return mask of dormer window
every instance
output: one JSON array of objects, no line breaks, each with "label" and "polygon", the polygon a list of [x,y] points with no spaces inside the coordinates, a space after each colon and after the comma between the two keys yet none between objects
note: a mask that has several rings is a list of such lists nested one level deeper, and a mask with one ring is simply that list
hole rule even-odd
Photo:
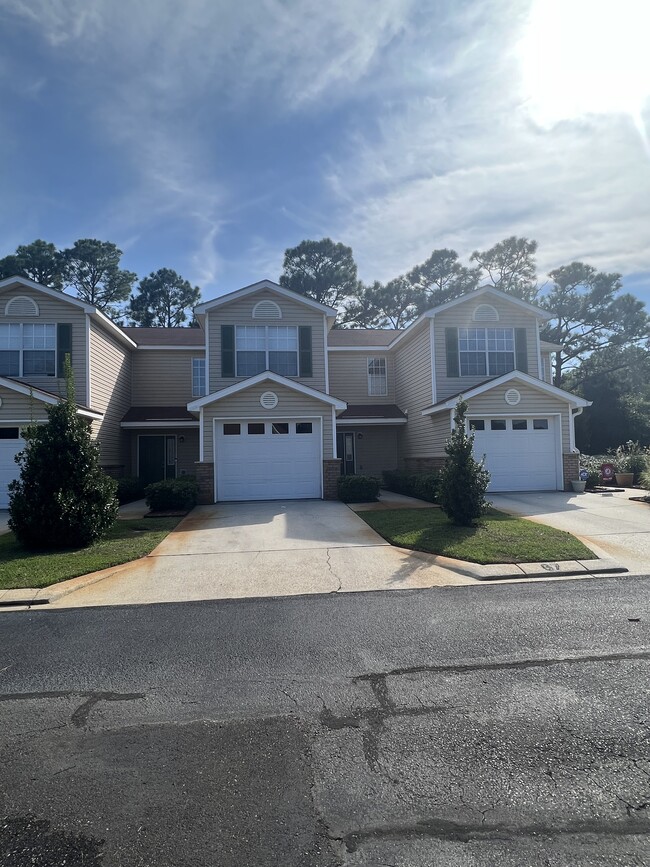
[{"label": "dormer window", "polygon": [[282,318],[282,313],[280,308],[276,302],[268,299],[265,299],[258,302],[254,307],[252,317],[255,319],[266,319],[277,320]]},{"label": "dormer window", "polygon": [[481,304],[475,308],[473,318],[475,321],[488,322],[499,322],[499,314],[494,306],[487,304]]},{"label": "dormer window", "polygon": [[515,342],[513,329],[477,328],[458,328],[458,344],[461,376],[500,376],[515,369]]}]

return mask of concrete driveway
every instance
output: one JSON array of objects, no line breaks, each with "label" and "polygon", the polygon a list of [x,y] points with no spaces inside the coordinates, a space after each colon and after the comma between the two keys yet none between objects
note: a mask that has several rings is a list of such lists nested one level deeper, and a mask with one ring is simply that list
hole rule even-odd
[{"label": "concrete driveway", "polygon": [[196,508],[148,557],[106,571],[103,579],[61,598],[48,607],[72,607],[292,595],[384,589],[402,589],[455,584],[475,584],[475,580],[434,565],[434,556],[393,548],[343,503],[311,500],[221,504]]},{"label": "concrete driveway", "polygon": [[643,495],[642,491],[629,489],[624,492],[589,493],[577,494],[562,492],[540,492],[492,494],[488,496],[495,508],[519,516],[528,518],[571,533],[579,538],[600,557],[618,562],[632,573],[640,574],[650,572],[650,505],[631,501],[629,497]]}]

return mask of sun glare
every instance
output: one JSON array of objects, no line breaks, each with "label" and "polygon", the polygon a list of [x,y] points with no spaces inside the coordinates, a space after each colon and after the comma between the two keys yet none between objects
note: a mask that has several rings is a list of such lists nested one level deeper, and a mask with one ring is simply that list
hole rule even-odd
[{"label": "sun glare", "polygon": [[648,46],[650,27],[650,0],[533,0],[525,33],[520,44],[524,98],[534,120],[541,126],[549,127],[562,120],[577,118],[588,114],[629,113],[643,132],[641,117],[644,105],[650,96],[650,53]]}]

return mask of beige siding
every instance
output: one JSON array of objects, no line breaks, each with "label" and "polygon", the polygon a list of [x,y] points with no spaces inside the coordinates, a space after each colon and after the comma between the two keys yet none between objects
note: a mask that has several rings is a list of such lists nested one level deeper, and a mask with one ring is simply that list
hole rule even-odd
[{"label": "beige siding", "polygon": [[[243,299],[239,299],[208,311],[209,353],[209,392],[211,393],[234,384],[246,378],[222,378],[221,373],[221,325],[271,325],[312,326],[313,377],[295,379],[316,390],[325,390],[325,376],[324,315],[314,311],[299,302],[292,301],[267,290],[263,290]],[[252,318],[253,309],[258,302],[265,299],[272,300],[278,304],[282,312],[282,320],[261,320]]]},{"label": "beige siding", "polygon": [[43,421],[47,419],[47,414],[45,408],[45,404],[34,397],[19,394],[11,389],[0,388],[0,397],[2,401],[2,405],[0,408],[0,425],[4,425],[8,422],[21,422],[28,423],[32,422]]},{"label": "beige siding", "polygon": [[427,320],[411,335],[400,342],[395,350],[395,386],[397,403],[408,416],[408,421],[404,431],[400,436],[402,458],[431,454],[431,426],[430,419],[421,415],[422,410],[431,405],[432,399],[431,349],[429,324]]},{"label": "beige siding", "polygon": [[[39,292],[20,287],[6,289],[0,293],[0,323],[18,323],[22,322],[46,324],[72,324],[72,367],[75,384],[76,401],[81,404],[87,404],[88,398],[86,391],[86,315],[84,311],[68,303],[46,296]],[[39,315],[27,317],[13,316],[4,316],[6,302],[15,296],[28,297],[34,300],[39,308]],[[22,377],[23,382],[61,396],[66,396],[65,380],[56,377],[42,376]]]},{"label": "beige siding", "polygon": [[373,426],[345,427],[337,426],[337,431],[353,431],[355,435],[355,446],[356,472],[361,475],[367,475],[381,478],[382,471],[396,469],[398,465],[398,440],[399,426]]},{"label": "beige siding", "polygon": [[[501,299],[488,299],[468,300],[436,315],[434,319],[435,337],[435,361],[437,390],[436,401],[441,401],[464,390],[468,390],[487,379],[484,375],[473,377],[447,377],[446,366],[445,327],[498,327],[527,328],[528,374],[540,378],[537,348],[537,322],[535,316],[520,308]],[[499,314],[499,322],[483,323],[474,321],[473,314],[476,307],[482,303],[488,303],[495,307]]]},{"label": "beige siding", "polygon": [[198,428],[183,429],[177,428],[175,429],[146,429],[129,431],[130,443],[130,466],[126,471],[128,475],[137,475],[138,467],[138,438],[142,435],[152,435],[175,436],[177,443],[177,477],[195,474],[195,464],[199,459],[199,432]]},{"label": "beige siding", "polygon": [[183,351],[173,350],[140,350],[133,352],[132,393],[132,406],[178,406],[187,404],[195,398],[192,393],[192,358],[204,358],[205,352],[200,349]]},{"label": "beige siding", "polygon": [[90,330],[91,381],[91,394],[92,408],[105,414],[103,420],[93,422],[93,431],[100,445],[101,451],[101,462],[103,466],[119,466],[126,465],[128,460],[128,437],[120,427],[120,422],[131,405],[131,386],[132,364],[131,351],[91,321]]},{"label": "beige siding", "polygon": [[[204,460],[209,462],[213,460],[213,418],[250,418],[261,419],[322,417],[323,437],[323,459],[333,458],[332,417],[331,407],[316,399],[305,396],[273,383],[267,383],[252,387],[222,400],[204,407]],[[265,410],[260,403],[260,395],[269,390],[275,392],[279,399],[278,405],[272,410]]]},{"label": "beige siding", "polygon": [[[376,404],[380,403],[395,404],[395,367],[393,353],[347,352],[329,352],[329,360],[330,394],[351,404]],[[369,358],[381,357],[386,359],[387,381],[387,396],[368,395],[368,376],[367,372]]]},{"label": "beige siding", "polygon": [[[553,413],[561,413],[562,423],[562,453],[570,453],[570,406],[562,400],[520,383],[510,383],[503,386],[495,388],[468,401],[468,415],[483,415],[490,418],[517,417],[541,417]],[[520,392],[521,400],[517,406],[509,406],[505,401],[504,395],[507,390],[514,387]]]}]

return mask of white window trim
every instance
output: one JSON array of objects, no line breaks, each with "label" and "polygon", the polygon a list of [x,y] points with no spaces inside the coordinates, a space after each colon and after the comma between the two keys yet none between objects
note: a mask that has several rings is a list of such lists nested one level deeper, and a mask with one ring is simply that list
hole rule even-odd
[{"label": "white window trim", "polygon": [[[288,325],[250,325],[249,323],[235,326],[235,376],[239,378],[248,378],[251,376],[257,376],[266,371],[270,371],[270,356],[268,330],[270,328],[279,328],[277,327],[292,329],[295,331],[297,347],[295,351],[296,359],[296,377],[300,376],[300,356],[299,335],[298,326]],[[238,351],[253,351],[251,350],[237,350],[237,329],[246,327],[264,328],[265,332],[265,370],[255,374],[247,374],[239,373],[238,366]],[[281,374],[276,375],[291,377],[293,375]],[[286,350],[290,352],[293,350]]]},{"label": "white window trim", "polygon": [[[381,397],[388,395],[388,380],[387,361],[386,356],[368,356],[366,359],[367,383],[368,387],[368,396]],[[373,378],[378,379],[377,375],[371,375],[370,370],[370,364],[377,361],[383,362],[384,372],[384,390],[380,392],[376,391],[371,391],[371,382]]]},{"label": "white window trim", "polygon": [[[17,349],[5,349],[0,346],[0,352],[19,352],[19,373],[13,375],[23,379],[26,375],[31,378],[36,377],[40,377],[52,379],[57,377],[58,363],[58,352],[57,347],[58,343],[57,326],[55,323],[34,323],[30,322],[26,323],[21,322],[19,323],[1,323],[9,325],[18,325],[20,328],[20,340],[21,346]],[[27,326],[53,326],[54,330],[54,349],[26,349],[24,346],[24,327]],[[24,352],[54,352],[54,374],[24,374]]]},{"label": "white window trim", "polygon": [[[489,368],[489,356],[490,352],[488,345],[487,330],[495,330],[510,331],[512,335],[513,348],[512,352],[513,358],[513,372],[516,368],[516,358],[515,329],[512,327],[508,328],[481,326],[473,326],[469,327],[463,327],[464,330],[481,330],[485,331],[485,345],[486,347],[484,351],[486,368],[485,376],[503,376],[512,371],[507,371],[506,374],[502,373],[490,373]],[[462,352],[471,352],[479,355],[482,350],[469,350],[465,351],[460,349],[460,336],[461,327],[457,328],[458,341],[458,368],[460,377],[474,378],[484,374],[462,374],[461,358]]]},{"label": "white window trim", "polygon": [[[192,366],[191,372],[192,376],[192,397],[204,397],[207,393],[206,364],[205,357],[193,357],[191,362]],[[199,389],[198,392],[195,386],[195,366],[197,362],[203,362],[203,390]]]}]

